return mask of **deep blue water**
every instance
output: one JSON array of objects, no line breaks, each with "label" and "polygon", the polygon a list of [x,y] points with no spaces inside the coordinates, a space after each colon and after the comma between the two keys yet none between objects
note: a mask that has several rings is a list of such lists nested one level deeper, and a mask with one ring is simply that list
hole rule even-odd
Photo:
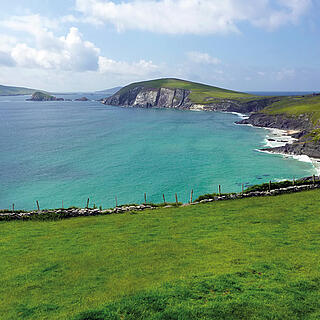
[{"label": "deep blue water", "polygon": [[105,106],[96,101],[82,102],[26,102],[24,97],[0,97],[0,208],[9,208],[14,202],[17,209],[33,209],[38,199],[42,208],[60,207],[63,199],[65,206],[85,206],[87,198],[98,206],[111,207],[115,205],[115,195],[120,203],[142,203],[145,191],[149,201],[161,202],[163,192],[167,201],[174,201],[174,194],[178,193],[179,200],[185,202],[189,199],[190,190],[194,190],[195,197],[208,192],[216,192],[220,183],[224,192],[240,191],[242,182],[248,185],[266,181],[310,175],[315,171],[311,164],[291,159],[286,159],[279,155],[273,155],[257,152],[256,149],[264,146],[266,130],[253,127],[234,125],[239,116],[224,113],[183,111],[163,109],[139,109]]}]

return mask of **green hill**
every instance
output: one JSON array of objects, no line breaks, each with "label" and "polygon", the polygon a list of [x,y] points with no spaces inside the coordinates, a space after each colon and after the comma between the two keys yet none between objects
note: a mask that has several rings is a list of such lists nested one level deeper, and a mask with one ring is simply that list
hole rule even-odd
[{"label": "green hill", "polygon": [[0,85],[0,96],[18,95],[28,95],[32,94],[36,91],[38,91],[38,90],[27,88],[21,87],[17,87]]},{"label": "green hill", "polygon": [[274,103],[263,110],[264,113],[276,115],[279,114],[283,114],[291,116],[310,115],[310,118],[315,125],[319,122],[320,118],[320,95],[315,94],[313,95],[308,95],[296,96],[284,97],[279,101]]},{"label": "green hill", "polygon": [[176,89],[186,89],[191,91],[190,98],[191,102],[204,104],[208,103],[213,102],[215,98],[220,99],[250,99],[255,96],[249,94],[230,90],[220,88],[212,86],[194,82],[183,80],[171,78],[165,78],[161,79],[139,82],[133,83],[129,85],[124,87],[118,91],[119,94],[123,94],[132,89],[140,86],[146,88],[150,88],[157,89],[162,87]]},{"label": "green hill", "polygon": [[315,190],[287,195],[226,201],[175,208],[168,208],[114,215],[76,218],[58,221],[22,221],[0,222],[1,231],[0,246],[0,319],[115,319],[119,320],[180,319],[192,320],[201,319],[261,319],[314,320],[320,318],[320,236],[320,190]]}]

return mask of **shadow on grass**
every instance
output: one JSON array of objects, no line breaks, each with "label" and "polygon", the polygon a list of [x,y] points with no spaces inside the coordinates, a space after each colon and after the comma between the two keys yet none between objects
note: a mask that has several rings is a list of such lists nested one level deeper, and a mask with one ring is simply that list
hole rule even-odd
[{"label": "shadow on grass", "polygon": [[[73,319],[78,320],[101,320],[105,319],[114,320],[143,320],[150,319],[154,320],[175,319],[179,320],[214,319],[282,319],[294,320],[303,319],[320,319],[320,278],[310,279],[297,279],[293,282],[287,279],[285,267],[270,265],[258,265],[257,267],[247,271],[219,276],[202,276],[194,277],[190,280],[179,281],[171,284],[166,284],[159,288],[139,293],[109,304],[99,310],[93,310],[82,313]],[[278,272],[279,268],[283,271]]]}]

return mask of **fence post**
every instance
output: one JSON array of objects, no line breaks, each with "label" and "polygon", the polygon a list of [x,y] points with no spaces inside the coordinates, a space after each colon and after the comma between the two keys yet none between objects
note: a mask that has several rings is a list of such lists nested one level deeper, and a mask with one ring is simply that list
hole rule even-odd
[{"label": "fence post", "polygon": [[295,186],[295,177],[293,177],[293,186]]},{"label": "fence post", "polygon": [[271,190],[271,181],[269,181],[269,193]]},{"label": "fence post", "polygon": [[147,196],[145,192],[144,194],[144,203],[146,206],[147,202]]},{"label": "fence post", "polygon": [[14,214],[15,209],[14,208],[14,202],[12,205],[12,211]]},{"label": "fence post", "polygon": [[64,209],[63,199],[62,202],[62,209]]},{"label": "fence post", "polygon": [[88,197],[87,202],[86,208],[88,209],[89,207],[89,203],[90,199]]},{"label": "fence post", "polygon": [[315,175],[313,175],[313,184],[315,184]]},{"label": "fence post", "polygon": [[163,200],[165,205],[166,204],[165,197],[164,193],[163,195]]},{"label": "fence post", "polygon": [[221,195],[221,185],[219,185],[219,195]]},{"label": "fence post", "polygon": [[38,211],[40,211],[40,208],[38,200],[36,200],[36,204],[37,204]]},{"label": "fence post", "polygon": [[176,206],[177,204],[178,206],[178,200],[177,193],[175,193]]},{"label": "fence post", "polygon": [[244,191],[244,184],[242,184],[242,194]]},{"label": "fence post", "polygon": [[192,203],[193,199],[193,188],[191,191],[190,199],[190,203]]},{"label": "fence post", "polygon": [[117,196],[115,196],[116,209],[118,207]]}]

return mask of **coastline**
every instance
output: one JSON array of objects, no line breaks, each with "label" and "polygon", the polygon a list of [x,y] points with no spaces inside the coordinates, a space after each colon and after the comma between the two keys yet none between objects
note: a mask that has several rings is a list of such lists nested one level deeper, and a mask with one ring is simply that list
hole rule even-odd
[{"label": "coastline", "polygon": [[[273,148],[282,147],[288,144],[292,144],[300,139],[298,139],[293,137],[293,135],[300,132],[300,130],[281,129],[265,127],[255,126],[251,124],[243,124],[235,123],[241,125],[251,126],[251,127],[264,129],[268,131],[266,134],[264,141],[265,147],[263,148],[255,149],[256,151],[269,154],[277,154],[282,156],[285,158],[292,158],[298,161],[309,163],[311,163],[315,171],[310,174],[316,173],[314,174],[320,175],[320,159],[314,158],[304,154],[300,155],[291,154],[282,152],[274,151]],[[240,114],[231,112],[234,114],[238,114],[240,118],[245,119],[249,117],[244,114]],[[270,150],[267,149],[270,148]]]}]

